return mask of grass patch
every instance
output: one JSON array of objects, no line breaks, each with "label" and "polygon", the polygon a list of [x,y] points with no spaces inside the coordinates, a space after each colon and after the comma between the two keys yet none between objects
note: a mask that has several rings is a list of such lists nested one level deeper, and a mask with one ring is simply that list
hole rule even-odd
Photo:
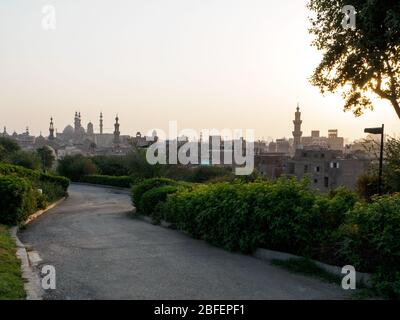
[{"label": "grass patch", "polygon": [[21,273],[21,268],[19,259],[16,256],[16,245],[9,232],[9,230],[6,226],[0,225],[0,300],[11,300],[24,299],[26,296],[24,288],[24,284]]},{"label": "grass patch", "polygon": [[313,262],[307,259],[297,259],[293,259],[285,260],[272,260],[271,264],[277,266],[281,267],[293,273],[295,273],[313,277],[318,278],[324,281],[331,283],[341,284],[342,278],[332,274],[324,270],[318,266]]}]

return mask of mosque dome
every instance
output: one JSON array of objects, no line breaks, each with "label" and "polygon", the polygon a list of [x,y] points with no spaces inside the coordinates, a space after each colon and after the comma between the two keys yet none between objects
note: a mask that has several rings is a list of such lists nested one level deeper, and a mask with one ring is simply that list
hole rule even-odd
[{"label": "mosque dome", "polygon": [[74,134],[74,130],[72,126],[71,125],[67,125],[63,131],[63,134],[71,135]]}]

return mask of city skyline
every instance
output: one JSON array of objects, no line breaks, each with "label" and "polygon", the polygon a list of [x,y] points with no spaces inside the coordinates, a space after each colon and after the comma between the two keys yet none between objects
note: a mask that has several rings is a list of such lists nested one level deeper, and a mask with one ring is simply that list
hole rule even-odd
[{"label": "city skyline", "polygon": [[33,135],[46,134],[51,115],[59,132],[71,122],[71,114],[78,110],[83,114],[85,124],[91,120],[98,131],[98,115],[101,111],[105,116],[104,128],[112,133],[115,114],[120,114],[122,132],[133,136],[138,131],[145,133],[154,128],[166,129],[170,120],[177,120],[180,127],[198,130],[206,128],[231,128],[254,129],[256,137],[291,138],[294,109],[299,101],[303,114],[303,131],[306,135],[316,128],[323,133],[335,128],[344,136],[352,140],[364,136],[363,128],[385,124],[389,135],[399,134],[397,117],[388,103],[376,100],[376,110],[356,119],[351,113],[343,113],[341,97],[330,95],[324,98],[307,80],[321,57],[310,45],[311,39],[307,31],[308,27],[306,1],[294,3],[288,0],[278,2],[254,0],[251,4],[243,0],[208,2],[172,0],[168,4],[154,0],[144,4],[137,1],[91,1],[64,4],[60,1],[50,1],[57,11],[57,30],[45,31],[41,26],[43,1],[25,2],[18,0],[11,3],[1,3],[0,18],[1,24],[0,65],[2,69],[0,77],[0,127],[7,126],[8,132],[24,132],[27,125]]}]

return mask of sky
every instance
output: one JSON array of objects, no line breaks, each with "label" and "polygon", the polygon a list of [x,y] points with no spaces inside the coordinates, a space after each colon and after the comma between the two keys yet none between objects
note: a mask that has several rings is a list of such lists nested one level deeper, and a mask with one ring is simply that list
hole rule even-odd
[{"label": "sky", "polygon": [[[294,0],[92,0],[0,0],[0,128],[7,126],[8,133],[25,131],[27,125],[32,134],[48,135],[49,117],[53,116],[56,129],[61,132],[66,125],[72,124],[75,111],[81,111],[83,126],[92,121],[97,132],[99,127],[99,113],[103,111],[105,131],[112,132],[115,115],[119,115],[122,134],[134,134],[138,131],[145,133],[154,128],[167,130],[169,121],[177,120],[179,129],[254,129],[256,138],[273,138],[291,137],[296,106],[300,102],[303,122],[303,135],[310,135],[311,130],[317,129],[326,136],[328,129],[339,129],[339,135],[352,139],[363,137],[363,128],[385,124],[389,134],[400,136],[400,122],[390,104],[377,100],[375,109],[356,119],[351,112],[343,113],[341,95],[323,95],[308,80],[322,55],[310,46],[311,38],[307,31],[309,26],[306,1]],[[56,11],[56,30],[45,30],[42,26],[45,5],[52,5]]]}]

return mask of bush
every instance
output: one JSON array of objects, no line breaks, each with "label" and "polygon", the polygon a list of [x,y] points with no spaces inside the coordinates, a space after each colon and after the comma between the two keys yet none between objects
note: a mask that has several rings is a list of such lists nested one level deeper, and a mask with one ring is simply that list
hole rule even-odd
[{"label": "bush", "polygon": [[[35,195],[35,209],[44,209],[48,204],[57,200],[66,195],[69,184],[69,180],[67,178],[53,175],[48,173],[42,173],[37,170],[32,170],[19,166],[8,164],[0,164],[0,177],[21,178],[25,181],[28,181],[32,188]],[[39,193],[37,189],[42,189],[42,194]],[[31,213],[29,209],[26,213],[28,215]],[[1,192],[0,196],[2,196]]]},{"label": "bush", "polygon": [[13,176],[4,176],[0,175],[0,224],[13,225],[20,223],[27,218],[29,214],[33,213],[36,209],[38,204],[38,200],[40,197],[39,193],[34,190],[29,180]]},{"label": "bush", "polygon": [[39,156],[36,152],[30,151],[20,150],[15,152],[8,157],[8,161],[12,164],[22,166],[26,168],[36,170],[34,169],[39,169],[41,166],[41,161]]},{"label": "bush", "polygon": [[96,166],[98,170],[101,175],[110,176],[130,176],[130,169],[129,169],[126,156],[95,156],[90,158]]},{"label": "bush", "polygon": [[21,166],[13,165],[12,164],[0,163],[0,175],[15,175],[15,176],[27,178],[33,180],[38,180],[40,176],[40,172],[36,170],[32,170],[25,168]]},{"label": "bush", "polygon": [[20,147],[16,141],[7,137],[0,137],[0,161],[2,161],[6,160],[9,156],[15,152],[20,150]]},{"label": "bush", "polygon": [[97,172],[97,168],[93,162],[88,158],[87,158],[82,155],[75,155],[73,156],[67,156],[63,158],[65,159],[60,160],[58,165],[57,170],[59,174],[68,178],[74,181],[79,182],[84,176],[96,174]]},{"label": "bush", "polygon": [[137,180],[134,178],[130,176],[116,176],[94,175],[89,175],[81,178],[80,181],[81,182],[96,184],[126,188],[130,188]]},{"label": "bush", "polygon": [[132,201],[134,205],[139,206],[143,195],[148,191],[152,189],[158,188],[162,186],[170,185],[171,186],[176,186],[180,184],[176,181],[170,179],[164,178],[151,178],[153,179],[148,179],[143,181],[137,185],[133,186],[131,193]]},{"label": "bush", "polygon": [[166,185],[161,187],[149,190],[143,194],[139,207],[137,207],[138,213],[152,217],[154,222],[159,223],[163,218],[164,220],[163,205],[166,200],[168,195],[177,192],[180,188],[176,186]]},{"label": "bush", "polygon": [[133,189],[133,197],[138,204],[139,211],[158,221],[162,218],[172,223],[195,238],[203,239],[215,245],[233,251],[248,253],[259,247],[288,252],[337,265],[354,265],[359,272],[370,272],[374,274],[373,281],[378,292],[393,297],[400,297],[400,194],[373,198],[371,203],[360,201],[356,194],[340,187],[327,195],[311,190],[307,181],[298,182],[294,179],[281,178],[274,182],[260,181],[249,183],[240,182],[194,185],[181,188],[178,182],[165,179],[153,179],[144,181]]}]

